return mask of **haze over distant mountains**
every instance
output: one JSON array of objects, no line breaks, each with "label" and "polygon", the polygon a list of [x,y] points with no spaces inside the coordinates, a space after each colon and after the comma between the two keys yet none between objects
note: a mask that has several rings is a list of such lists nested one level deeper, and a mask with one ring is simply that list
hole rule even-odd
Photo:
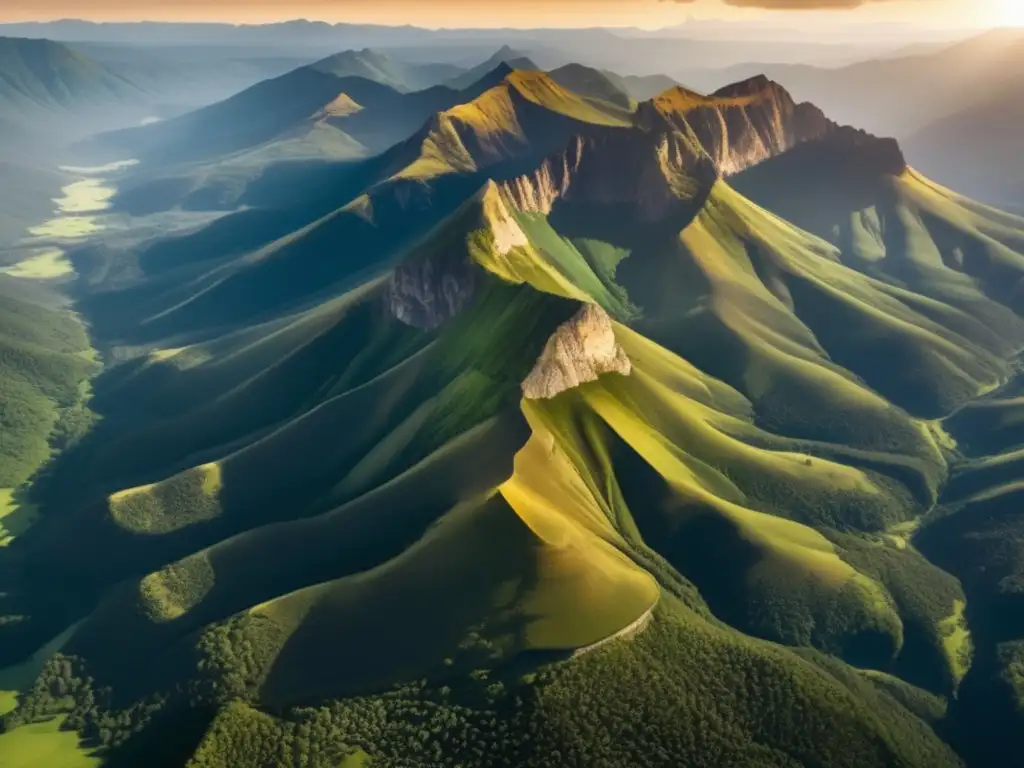
[{"label": "haze over distant mountains", "polygon": [[1019,188],[1013,192],[1014,183],[1024,171],[1019,152],[1013,151],[1020,100],[1015,96],[1024,86],[1024,31],[1009,29],[994,31],[933,51],[871,60],[836,69],[757,63],[691,74],[688,82],[699,88],[714,87],[723,77],[736,78],[762,72],[786,84],[798,98],[812,100],[844,122],[853,122],[875,132],[899,136],[913,162],[948,184],[959,184],[966,192],[1003,205],[1020,201]]},{"label": "haze over distant mountains", "polygon": [[[430,30],[408,26],[338,24],[301,20],[262,25],[153,23],[97,23],[75,20],[0,25],[0,34],[25,37],[41,37],[75,43],[105,43],[159,46],[186,44],[196,46],[272,46],[294,52],[304,47],[321,56],[332,50],[372,48],[400,52],[406,56],[437,62],[458,63],[468,54],[480,58],[505,44],[534,53],[542,49],[557,60],[538,61],[545,69],[575,61],[628,74],[664,73],[678,76],[684,67],[725,66],[746,61],[802,62],[828,64],[856,61],[906,44],[906,37],[879,40],[879,35],[869,30],[858,39],[817,41],[765,35],[752,39],[749,27],[699,24],[637,36],[640,30],[590,29],[448,29]],[[924,36],[924,40],[956,38],[956,32]],[[730,40],[728,30],[736,28],[738,34]]]}]

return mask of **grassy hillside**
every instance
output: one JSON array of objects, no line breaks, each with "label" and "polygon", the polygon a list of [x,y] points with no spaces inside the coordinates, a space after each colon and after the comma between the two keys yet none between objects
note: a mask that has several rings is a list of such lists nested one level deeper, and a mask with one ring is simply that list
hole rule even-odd
[{"label": "grassy hillside", "polygon": [[[61,716],[113,765],[464,765],[468,766],[691,765],[956,766],[1016,746],[1019,639],[1015,355],[1024,345],[1016,288],[1024,272],[1024,222],[944,190],[906,167],[898,146],[834,124],[763,77],[701,95],[677,87],[631,111],[604,79],[585,74],[579,93],[538,72],[516,71],[429,120],[416,135],[364,163],[282,171],[294,195],[143,249],[77,251],[82,311],[115,364],[94,383],[99,425],[51,465],[31,493],[41,519],[0,554],[0,664],[21,662],[70,624],[82,621],[3,720],[7,739],[46,717]],[[355,116],[355,97],[337,104],[340,121]]]},{"label": "grassy hillside", "polygon": [[0,388],[3,394],[0,410],[0,422],[3,426],[3,438],[0,444],[0,487],[11,488],[18,486],[38,469],[50,456],[50,441],[62,428],[62,420],[79,406],[87,377],[95,367],[89,356],[89,343],[81,322],[68,311],[47,308],[25,299],[17,280],[2,277],[0,284]]}]

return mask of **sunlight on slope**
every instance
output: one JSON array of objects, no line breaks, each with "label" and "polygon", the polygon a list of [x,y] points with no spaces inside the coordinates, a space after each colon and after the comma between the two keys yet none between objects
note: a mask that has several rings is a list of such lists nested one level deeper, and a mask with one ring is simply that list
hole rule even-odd
[{"label": "sunlight on slope", "polygon": [[625,127],[631,124],[630,113],[596,102],[588,101],[558,85],[545,73],[518,71],[510,74],[504,82],[490,89],[473,100],[437,114],[430,124],[415,160],[395,174],[394,178],[423,180],[450,173],[470,173],[530,148],[529,125],[524,125],[524,121],[535,121],[539,116],[532,113],[538,108],[543,109],[542,119],[570,119],[584,125]]},{"label": "sunlight on slope", "polygon": [[64,717],[58,717],[51,720],[22,726],[9,733],[0,735],[0,765],[6,768],[97,768],[103,764],[101,758],[90,754],[91,750],[81,747],[77,732],[60,730]]},{"label": "sunlight on slope", "polygon": [[38,515],[34,505],[26,502],[20,497],[18,489],[0,488],[0,547],[7,546],[30,527],[35,521]]},{"label": "sunlight on slope", "polygon": [[166,533],[215,518],[222,513],[218,497],[222,482],[220,465],[214,462],[193,468],[158,483],[124,490],[111,495],[108,501],[110,516],[118,525],[133,532],[156,533]]},{"label": "sunlight on slope", "polygon": [[[972,338],[955,333],[963,313],[857,272],[840,264],[838,251],[829,244],[790,225],[742,197],[726,185],[718,183],[705,210],[683,236],[703,269],[722,294],[741,284],[752,294],[774,292],[776,323],[767,324],[768,314],[762,310],[753,326],[747,308],[736,300],[722,319],[748,334],[764,335],[764,328],[791,328],[784,333],[789,340],[803,327],[812,332],[834,361],[861,376],[881,394],[918,415],[942,415],[1000,380],[1005,363],[975,340],[973,325],[965,328]],[[903,370],[872,364],[868,350],[878,350],[880,343],[914,363]],[[790,342],[788,352],[804,353]],[[930,397],[922,398],[922,388],[931,388]],[[713,260],[706,255],[717,248],[718,258]],[[777,336],[770,345],[782,348]],[[837,322],[843,325],[843,333],[836,331]]]},{"label": "sunlight on slope", "polygon": [[858,572],[839,557],[831,543],[811,527],[748,508],[728,498],[737,499],[736,489],[703,468],[654,428],[623,407],[619,399],[598,387],[592,387],[584,395],[585,401],[660,475],[667,481],[683,504],[698,504],[710,509],[730,522],[738,536],[759,553],[745,577],[751,587],[759,584],[769,589],[785,589],[796,595],[803,589],[833,593],[836,599],[842,593],[853,599],[881,626],[891,627],[898,647],[901,642],[901,621],[891,605],[891,600],[879,584]]},{"label": "sunlight on slope", "polygon": [[520,225],[517,217],[511,215],[497,187],[493,182],[489,182],[481,193],[480,202],[485,229],[471,235],[470,254],[474,261],[489,272],[507,282],[515,284],[527,284],[540,291],[584,302],[592,300],[590,295],[541,254],[534,247]]},{"label": "sunlight on slope", "polygon": [[957,684],[963,679],[970,667],[973,651],[971,637],[965,616],[966,601],[956,600],[953,609],[953,613],[939,624],[940,632],[943,638],[943,647],[947,656]]},{"label": "sunlight on slope", "polygon": [[514,474],[498,491],[545,545],[538,565],[540,584],[523,606],[527,614],[539,616],[527,629],[527,640],[536,647],[577,647],[593,643],[634,623],[658,600],[658,586],[652,577],[636,565],[619,549],[624,545],[621,535],[611,526],[607,511],[601,507],[550,433],[544,431],[530,401],[523,404],[534,434],[516,457]]}]

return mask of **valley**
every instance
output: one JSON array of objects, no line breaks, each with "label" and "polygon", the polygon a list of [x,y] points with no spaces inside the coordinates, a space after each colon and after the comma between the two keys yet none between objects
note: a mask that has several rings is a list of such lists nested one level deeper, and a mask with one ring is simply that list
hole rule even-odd
[{"label": "valley", "polygon": [[506,46],[474,66],[413,62],[363,47],[315,60],[198,109],[142,126],[136,115],[66,148],[52,217],[37,216],[0,262],[0,766],[259,768],[266,766],[878,766],[1000,768],[1024,746],[1024,518],[1019,514],[1024,420],[1024,219],[940,186],[909,162],[899,141],[846,125],[763,74],[702,91],[576,64],[544,70],[525,52]]}]

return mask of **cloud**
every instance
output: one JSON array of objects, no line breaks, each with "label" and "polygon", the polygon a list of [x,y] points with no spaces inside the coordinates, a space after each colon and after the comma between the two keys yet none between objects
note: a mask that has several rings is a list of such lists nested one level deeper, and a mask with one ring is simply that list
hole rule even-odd
[{"label": "cloud", "polygon": [[[771,10],[840,10],[856,8],[867,5],[889,2],[894,0],[721,0],[724,4],[735,7]],[[672,2],[684,4],[691,4],[699,0],[663,0],[667,2]]]}]

